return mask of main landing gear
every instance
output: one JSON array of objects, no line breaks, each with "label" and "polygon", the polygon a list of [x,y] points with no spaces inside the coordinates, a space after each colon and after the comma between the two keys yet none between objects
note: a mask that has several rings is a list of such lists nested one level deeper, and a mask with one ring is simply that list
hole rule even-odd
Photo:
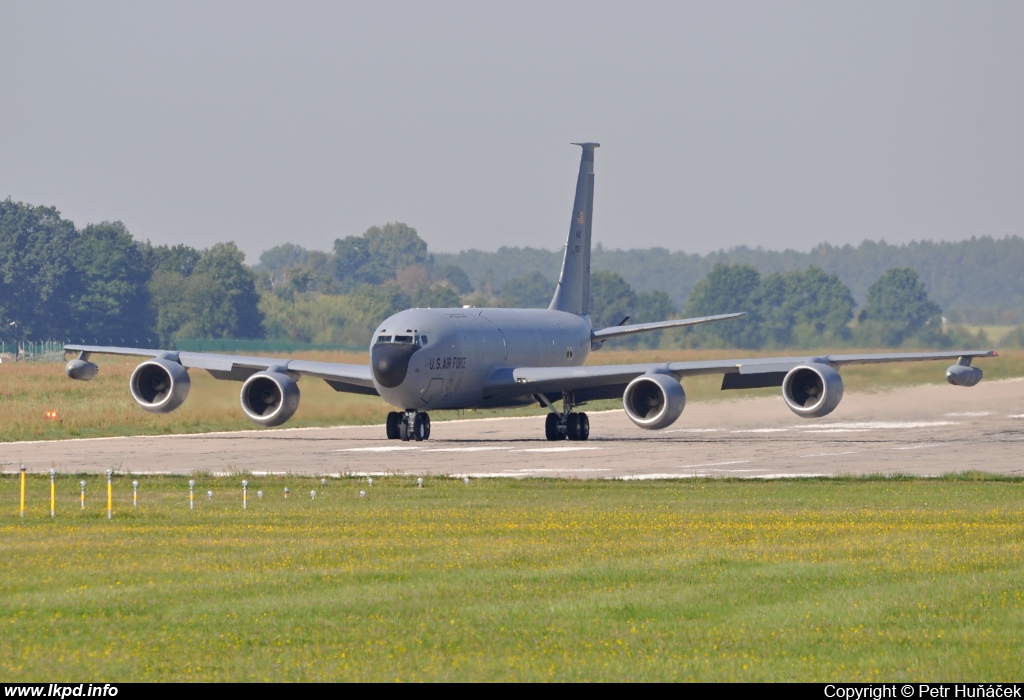
[{"label": "main landing gear", "polygon": [[386,426],[387,439],[400,439],[404,441],[414,440],[419,441],[427,440],[430,435],[430,421],[428,413],[415,411],[408,411],[404,412],[390,412],[387,417]]},{"label": "main landing gear", "polygon": [[546,417],[545,428],[545,435],[547,440],[554,441],[565,439],[580,441],[589,439],[590,429],[589,420],[585,412],[572,412],[573,403],[571,394],[566,391],[563,395],[563,411],[559,412],[552,405],[543,395],[537,395],[538,400],[549,408],[550,412]]}]

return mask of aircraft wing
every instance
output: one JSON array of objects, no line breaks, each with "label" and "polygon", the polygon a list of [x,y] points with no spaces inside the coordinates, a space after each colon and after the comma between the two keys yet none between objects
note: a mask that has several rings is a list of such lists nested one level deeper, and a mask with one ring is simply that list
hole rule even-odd
[{"label": "aircraft wing", "polygon": [[678,380],[686,376],[708,374],[723,374],[723,389],[758,388],[780,386],[786,373],[798,366],[809,363],[825,364],[837,368],[844,365],[937,360],[954,360],[996,356],[995,351],[945,351],[947,352],[848,354],[816,356],[736,359],[660,363],[571,367],[527,367],[498,369],[490,376],[485,386],[485,396],[518,397],[539,394],[560,394],[564,391],[574,391],[579,401],[621,397],[626,385],[638,376],[651,372],[671,374]]},{"label": "aircraft wing", "polygon": [[314,377],[323,379],[337,391],[373,395],[379,395],[373,383],[370,365],[361,365],[236,355],[107,346],[73,345],[64,345],[64,353],[77,352],[82,354],[81,359],[87,359],[92,354],[134,356],[151,358],[160,357],[176,360],[184,367],[205,369],[217,379],[243,381],[256,372],[278,367],[291,374]]}]

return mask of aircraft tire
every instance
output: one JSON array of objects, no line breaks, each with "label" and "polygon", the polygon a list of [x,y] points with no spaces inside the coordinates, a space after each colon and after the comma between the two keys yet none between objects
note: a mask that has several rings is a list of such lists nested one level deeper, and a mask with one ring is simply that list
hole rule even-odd
[{"label": "aircraft tire", "polygon": [[408,421],[403,418],[399,424],[400,439],[403,441],[408,441],[412,439],[413,435],[413,430]]},{"label": "aircraft tire", "polygon": [[564,439],[566,435],[563,431],[559,430],[560,426],[560,416],[554,413],[548,413],[545,422],[545,435],[547,440],[554,441]]},{"label": "aircraft tire", "polygon": [[425,413],[416,413],[413,420],[412,432],[412,436],[415,441],[421,441],[426,440],[429,436],[429,416]]},{"label": "aircraft tire", "polygon": [[401,413],[395,412],[391,412],[387,414],[386,427],[386,435],[389,440],[400,439],[400,424],[403,417]]},{"label": "aircraft tire", "polygon": [[576,439],[584,441],[589,438],[590,430],[589,418],[586,413],[578,413],[576,421],[577,425],[577,435]]}]

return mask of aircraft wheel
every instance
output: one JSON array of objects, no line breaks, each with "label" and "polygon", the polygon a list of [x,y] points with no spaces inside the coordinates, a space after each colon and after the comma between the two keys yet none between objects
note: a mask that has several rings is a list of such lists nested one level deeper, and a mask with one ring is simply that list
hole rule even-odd
[{"label": "aircraft wheel", "polygon": [[545,427],[545,435],[547,440],[554,441],[564,439],[566,435],[560,428],[560,416],[553,413],[548,413],[546,418]]},{"label": "aircraft wheel", "polygon": [[429,434],[429,418],[426,413],[416,413],[413,420],[412,437],[417,441],[422,441],[428,438]]},{"label": "aircraft wheel", "polygon": [[586,440],[589,438],[590,430],[589,419],[586,413],[578,413],[576,421],[577,427],[577,440]]},{"label": "aircraft wheel", "polygon": [[386,427],[386,435],[389,440],[400,439],[400,424],[403,418],[403,414],[396,412],[391,412],[387,414]]},{"label": "aircraft wheel", "polygon": [[406,420],[404,416],[403,417],[399,424],[400,439],[403,441],[410,441],[413,437],[413,426],[410,425],[410,421]]}]

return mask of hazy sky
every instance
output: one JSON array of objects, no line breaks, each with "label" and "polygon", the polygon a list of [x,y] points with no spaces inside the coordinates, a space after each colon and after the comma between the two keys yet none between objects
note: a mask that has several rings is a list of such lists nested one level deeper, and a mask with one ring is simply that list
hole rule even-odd
[{"label": "hazy sky", "polygon": [[598,140],[594,234],[606,247],[660,246],[697,253],[738,245],[807,249],[820,242],[902,241],[1024,233],[1024,2],[843,2],[337,2],[0,2],[0,198],[55,206],[78,225],[119,218],[139,238],[204,247],[219,240],[236,240],[254,263],[262,250],[285,241],[328,250],[334,240],[392,220],[412,224],[435,252],[518,244],[559,249],[567,232],[579,154],[569,141]]}]

